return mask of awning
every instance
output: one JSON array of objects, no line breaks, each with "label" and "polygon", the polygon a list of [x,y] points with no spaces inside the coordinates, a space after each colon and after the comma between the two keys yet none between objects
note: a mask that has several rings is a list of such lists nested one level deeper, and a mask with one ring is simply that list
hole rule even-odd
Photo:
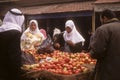
[{"label": "awning", "polygon": [[120,0],[99,0],[94,3],[95,4],[94,9],[95,12],[100,12],[104,10],[105,9],[109,9],[113,11],[120,11]]},{"label": "awning", "polygon": [[92,16],[93,12],[91,11],[82,11],[84,12],[80,12],[66,13],[56,13],[48,14],[34,15],[29,15],[28,14],[27,19],[31,20],[32,19],[42,19],[55,18],[64,18],[77,17],[81,17],[88,16]]},{"label": "awning", "polygon": [[86,1],[82,2],[78,2],[66,3],[58,4],[44,5],[38,6],[28,7],[24,7],[20,8],[24,14],[29,15],[43,14],[52,13],[56,13],[69,12],[84,11],[88,11],[89,9],[89,11],[93,10],[93,5],[91,5],[95,2],[93,1]]},{"label": "awning", "polygon": [[11,2],[18,1],[20,0],[0,0],[0,3]]},{"label": "awning", "polygon": [[120,4],[120,0],[98,0],[94,3],[96,4],[100,4],[111,3],[118,3],[119,2]]}]

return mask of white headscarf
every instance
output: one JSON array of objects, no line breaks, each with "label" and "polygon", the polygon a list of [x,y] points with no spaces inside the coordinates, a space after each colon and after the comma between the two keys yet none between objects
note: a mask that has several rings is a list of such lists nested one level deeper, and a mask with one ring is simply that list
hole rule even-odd
[{"label": "white headscarf", "polygon": [[79,42],[84,42],[85,40],[82,36],[76,29],[74,22],[71,20],[67,20],[65,24],[65,28],[68,27],[72,29],[73,30],[69,33],[66,31],[65,31],[63,36],[65,41],[71,40],[74,44],[78,43]]},{"label": "white headscarf", "polygon": [[[25,31],[21,37],[21,40],[27,39],[26,38],[25,34],[28,32],[29,32],[34,35],[36,34],[41,35],[41,36],[43,39],[44,41],[45,38],[41,32],[40,31],[38,27],[38,22],[35,20],[31,20],[29,24],[29,26]],[[36,26],[36,29],[33,31],[30,29],[31,23],[34,22]]]},{"label": "white headscarf", "polygon": [[[9,11],[7,12],[5,16],[3,21],[3,25],[1,26],[0,27],[0,32],[2,32],[10,30],[17,30],[21,32],[22,30],[22,25],[24,21],[25,18],[24,17],[22,14],[22,13],[19,9],[14,8],[10,10],[12,11],[11,12]],[[22,15],[16,15],[19,14],[20,14]],[[16,14],[14,14],[15,12]],[[14,13],[11,13],[12,12]]]},{"label": "white headscarf", "polygon": [[60,34],[61,32],[61,30],[57,28],[56,27],[53,31],[53,36],[57,34]]},{"label": "white headscarf", "polygon": [[[45,38],[41,32],[40,31],[38,27],[38,22],[35,20],[31,20],[29,24],[29,26],[23,33],[21,37],[21,50],[24,50],[22,51],[27,50],[33,49],[31,50],[36,50],[34,45],[35,45],[37,41],[38,44],[40,44],[44,41],[42,40],[45,40]],[[34,31],[30,29],[30,27],[32,23],[35,23],[36,27],[36,29]],[[40,43],[38,43],[38,42],[39,42]]]}]

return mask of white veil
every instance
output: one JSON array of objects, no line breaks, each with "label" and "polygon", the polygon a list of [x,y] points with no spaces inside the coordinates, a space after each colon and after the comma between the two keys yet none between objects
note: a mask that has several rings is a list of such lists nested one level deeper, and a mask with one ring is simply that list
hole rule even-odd
[{"label": "white veil", "polygon": [[[22,28],[21,28],[23,24],[24,20],[25,19],[24,16],[22,15],[22,12],[19,9],[13,8],[13,9],[11,9],[11,11],[9,11],[6,14],[3,20],[3,25],[2,26],[0,26],[0,32],[8,31],[8,30],[17,30],[21,32],[22,31]],[[16,13],[16,14],[13,14],[13,13]],[[19,15],[17,15],[18,13]],[[14,12],[12,13],[12,12]],[[21,14],[21,15],[20,14]]]},{"label": "white veil", "polygon": [[65,41],[71,40],[74,44],[80,42],[84,42],[85,40],[82,36],[76,29],[74,22],[71,20],[67,20],[69,21],[66,21],[65,25],[65,29],[66,27],[70,27],[72,30],[69,34],[66,30],[63,36]]}]

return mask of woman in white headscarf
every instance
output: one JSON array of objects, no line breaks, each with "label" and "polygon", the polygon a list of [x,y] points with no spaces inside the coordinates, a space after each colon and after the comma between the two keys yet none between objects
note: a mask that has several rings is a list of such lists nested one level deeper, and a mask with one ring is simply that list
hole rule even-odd
[{"label": "woman in white headscarf", "polygon": [[84,42],[85,40],[82,36],[77,30],[73,21],[71,20],[67,20],[65,24],[65,28],[66,30],[63,35],[65,41],[70,48],[71,51],[74,52],[81,52],[84,45]]},{"label": "woman in white headscarf", "polygon": [[4,17],[2,26],[0,26],[0,79],[3,80],[22,80],[20,76],[21,76],[21,64],[22,66],[21,61],[21,56],[20,41],[21,34],[22,28],[21,29],[23,22],[24,24],[24,19],[25,19],[23,14],[22,13],[19,9],[14,8],[12,9],[5,14],[5,17]]},{"label": "woman in white headscarf", "polygon": [[22,35],[21,38],[21,47],[22,51],[31,50],[35,50],[35,46],[38,45],[40,45],[45,38],[41,32],[40,31],[38,27],[38,24],[36,20],[31,20],[29,24],[29,26]]}]

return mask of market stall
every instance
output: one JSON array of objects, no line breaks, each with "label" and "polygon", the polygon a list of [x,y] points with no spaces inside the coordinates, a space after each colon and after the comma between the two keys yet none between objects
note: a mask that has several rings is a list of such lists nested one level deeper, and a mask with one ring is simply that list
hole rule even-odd
[{"label": "market stall", "polygon": [[78,53],[71,53],[58,51],[54,51],[54,52],[50,54],[46,53],[42,54],[35,54],[34,52],[34,56],[37,62],[36,64],[28,65],[23,65],[22,69],[26,71],[26,74],[22,75],[27,78],[27,80],[31,79],[48,80],[91,80],[89,79],[93,76],[91,75],[94,69],[94,66],[96,62],[96,60],[90,58],[89,54],[87,53],[82,53],[84,52]]}]

